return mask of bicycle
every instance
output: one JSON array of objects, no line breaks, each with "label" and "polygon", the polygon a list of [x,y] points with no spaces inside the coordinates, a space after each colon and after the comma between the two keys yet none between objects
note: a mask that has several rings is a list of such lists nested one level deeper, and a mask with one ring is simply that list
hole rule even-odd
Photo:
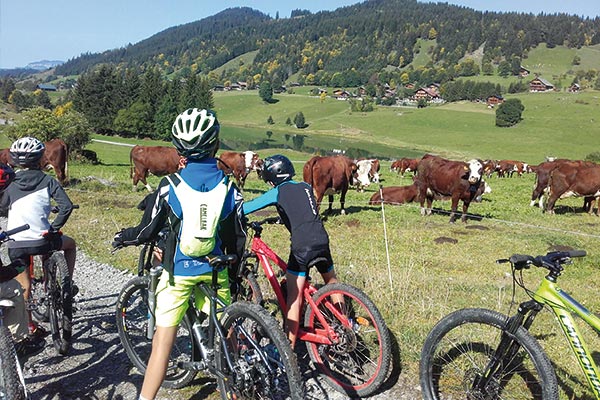
[{"label": "bicycle", "polygon": [[[49,322],[53,346],[59,355],[66,355],[70,348],[72,335],[73,302],[72,281],[64,254],[61,250],[53,250],[42,256],[42,268],[41,277],[36,274],[33,257],[30,257],[29,270],[31,285],[31,291],[29,299],[29,307],[33,315],[41,322]],[[62,235],[61,231],[48,234],[50,235]],[[57,208],[53,207],[51,212],[58,212]],[[72,208],[78,208],[77,204]]]},{"label": "bicycle", "polygon": [[[296,358],[284,333],[279,329],[277,321],[258,305],[241,301],[235,302],[228,306],[216,295],[218,270],[238,261],[235,255],[215,256],[210,262],[213,269],[211,284],[201,283],[197,286],[209,301],[211,310],[208,318],[195,308],[194,299],[190,299],[188,310],[178,329],[177,338],[172,350],[164,387],[179,388],[188,385],[199,371],[207,371],[216,377],[222,399],[240,398],[259,399],[303,399],[304,390]],[[157,282],[162,271],[162,267],[151,267],[147,275],[141,269],[138,276],[129,281],[120,292],[116,307],[116,319],[119,336],[128,356],[139,372],[144,373],[150,353],[154,328],[153,304]],[[140,260],[149,260],[153,243],[146,245],[140,254]],[[138,265],[147,265],[145,261]]]},{"label": "bicycle", "polygon": [[[546,305],[552,310],[580,364],[590,386],[596,397],[600,399],[600,374],[571,314],[577,315],[600,333],[600,319],[558,287],[557,280],[564,269],[563,265],[572,263],[572,258],[586,256],[585,250],[572,250],[561,252],[550,252],[543,256],[535,256],[516,254],[507,259],[499,259],[497,263],[511,263],[514,283],[524,289],[531,299],[521,303],[516,313],[510,317],[492,310],[477,308],[468,308],[455,311],[440,320],[428,334],[421,353],[420,379],[424,400],[458,398],[481,399],[513,398],[558,399],[557,377],[550,361],[539,342],[528,332],[538,314]],[[523,283],[523,271],[533,265],[549,271],[535,291],[528,290]]]},{"label": "bicycle", "polygon": [[[305,342],[310,358],[327,383],[336,390],[350,396],[366,397],[377,391],[386,378],[389,370],[392,356],[391,337],[385,322],[376,306],[363,291],[344,283],[329,284],[318,288],[307,279],[303,292],[304,302],[303,306],[304,320],[298,331],[298,340]],[[284,274],[288,266],[261,238],[263,224],[272,224],[280,222],[278,217],[272,217],[259,221],[249,222],[248,226],[254,231],[250,249],[245,252],[238,274],[238,283],[246,287],[240,291],[244,298],[268,306],[257,280],[259,264],[276,297],[278,308],[275,312],[287,316],[287,307],[284,281],[280,283],[273,268],[274,263]],[[317,259],[311,265],[321,260]]]},{"label": "bicycle", "polygon": [[[13,339],[11,333],[8,328],[4,323],[4,316],[14,308],[14,302],[10,298],[0,298],[0,399],[23,400],[28,398],[23,372],[14,345]],[[20,232],[24,230],[29,229],[29,225],[24,225],[8,231],[0,232],[0,244],[9,240],[11,235]]]}]

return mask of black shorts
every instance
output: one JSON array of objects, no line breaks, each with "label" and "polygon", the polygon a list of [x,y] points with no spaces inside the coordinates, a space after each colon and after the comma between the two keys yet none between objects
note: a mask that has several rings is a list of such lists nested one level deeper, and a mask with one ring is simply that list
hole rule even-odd
[{"label": "black shorts", "polygon": [[288,270],[295,275],[304,275],[308,274],[310,267],[315,266],[321,274],[331,271],[333,264],[331,253],[329,247],[328,247],[291,251],[288,262]]},{"label": "black shorts", "polygon": [[60,250],[62,247],[62,236],[58,236],[50,240],[45,240],[43,244],[39,244],[34,246],[9,248],[8,251],[8,255],[11,261],[12,262],[18,259],[22,259],[28,265],[30,256],[39,255],[45,255],[52,251]]}]

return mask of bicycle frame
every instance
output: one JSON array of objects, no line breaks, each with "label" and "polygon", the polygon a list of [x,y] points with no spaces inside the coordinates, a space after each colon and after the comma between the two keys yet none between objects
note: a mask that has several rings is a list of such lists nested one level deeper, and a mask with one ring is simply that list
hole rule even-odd
[{"label": "bicycle frame", "polygon": [[[251,245],[251,253],[257,257],[262,268],[276,296],[284,315],[287,315],[287,304],[271,263],[277,265],[283,272],[287,272],[287,264],[260,238],[254,235]],[[314,313],[324,329],[310,330],[304,327],[300,326],[298,330],[297,336],[299,340],[315,343],[330,345],[339,342],[339,337],[320,312]],[[303,296],[309,307],[313,309],[317,309],[316,305],[312,299],[312,295],[317,291],[315,287],[311,285],[307,278],[303,292]],[[332,303],[328,301],[326,304],[328,309],[347,327],[350,327],[350,323],[344,314]]]},{"label": "bicycle frame", "polygon": [[579,330],[571,313],[575,313],[600,334],[600,319],[568,294],[547,276],[543,280],[538,288],[533,295],[533,299],[539,303],[549,306],[555,315],[590,385],[596,397],[600,399],[600,376],[598,368]]}]

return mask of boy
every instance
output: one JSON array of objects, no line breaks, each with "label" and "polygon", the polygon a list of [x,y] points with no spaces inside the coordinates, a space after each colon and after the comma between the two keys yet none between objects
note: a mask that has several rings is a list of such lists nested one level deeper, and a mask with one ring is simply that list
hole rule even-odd
[{"label": "boy", "polygon": [[291,234],[291,248],[286,275],[287,287],[287,301],[288,309],[286,321],[286,330],[293,349],[294,348],[298,331],[302,299],[302,292],[310,266],[316,266],[322,276],[325,284],[337,282],[329,245],[329,239],[318,213],[312,187],[304,182],[298,182],[291,180],[295,173],[293,166],[289,159],[281,154],[265,158],[261,178],[273,188],[254,200],[244,203],[243,210],[246,215],[271,205],[275,205],[281,220]]},{"label": "boy", "polygon": [[[73,204],[62,187],[56,179],[44,173],[40,168],[40,162],[45,150],[45,145],[37,139],[32,137],[24,137],[14,141],[9,150],[11,163],[18,168],[13,183],[5,190],[0,203],[0,210],[8,210],[7,230],[29,223],[30,228],[12,236],[13,241],[7,242],[8,254],[11,261],[20,260],[27,266],[30,262],[30,256],[47,254],[50,250],[62,250],[72,279],[76,258],[76,243],[71,237],[61,234],[60,230],[67,221],[73,209]],[[25,287],[25,301],[29,298],[31,286],[27,269],[15,278]],[[30,316],[29,329],[32,334],[45,335],[44,330],[36,326]],[[57,203],[58,213],[52,222],[48,220],[51,210],[51,199]],[[72,288],[72,295],[77,294],[77,288],[73,283]]]},{"label": "boy", "polygon": [[[215,114],[209,110],[194,109],[187,109],[177,117],[172,128],[172,142],[181,156],[186,158],[185,167],[178,172],[162,179],[157,189],[150,220],[137,227],[123,230],[114,236],[113,247],[136,245],[156,238],[161,230],[168,224],[169,230],[162,259],[164,271],[156,288],[156,326],[151,353],[140,396],[141,400],[154,399],[164,379],[172,346],[176,336],[178,326],[185,314],[189,298],[198,282],[211,280],[212,270],[208,262],[208,256],[235,253],[241,257],[245,244],[245,232],[241,205],[242,199],[239,191],[217,167],[217,161],[214,157],[219,147],[219,133],[220,127]],[[217,294],[226,301],[230,300],[228,270],[219,273],[219,283],[222,287]],[[205,299],[200,293],[196,293],[196,304],[201,310]]]},{"label": "boy", "polygon": [[[45,340],[41,337],[34,336],[29,338],[28,329],[29,319],[23,295],[24,291],[23,286],[14,278],[23,270],[23,266],[19,262],[4,266],[0,264],[0,298],[13,300],[14,307],[4,313],[4,323],[9,329],[15,343],[15,347],[18,357],[22,359],[42,351],[45,346]],[[8,166],[4,164],[0,164],[0,193],[13,181],[15,176],[14,171]]]}]

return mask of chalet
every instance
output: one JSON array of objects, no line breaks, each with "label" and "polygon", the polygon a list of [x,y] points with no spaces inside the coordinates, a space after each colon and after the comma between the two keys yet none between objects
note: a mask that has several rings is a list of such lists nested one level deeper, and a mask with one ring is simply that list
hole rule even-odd
[{"label": "chalet", "polygon": [[529,88],[530,92],[544,92],[554,90],[554,85],[551,84],[551,83],[544,79],[539,77],[534,78],[529,84]]},{"label": "chalet", "polygon": [[337,89],[333,91],[332,97],[337,99],[338,100],[346,100],[351,97],[352,97],[352,94],[349,92],[345,90],[341,89]]},{"label": "chalet", "polygon": [[291,82],[289,85],[292,87],[297,87],[301,86],[299,82]]},{"label": "chalet", "polygon": [[415,84],[413,83],[407,83],[405,86],[406,89],[411,89],[411,90],[415,88]]},{"label": "chalet", "polygon": [[225,86],[223,85],[216,85],[213,87],[213,91],[223,91],[225,90]]},{"label": "chalet", "polygon": [[520,66],[519,72],[519,76],[524,77],[529,75],[530,73],[530,71],[524,67],[522,66]]},{"label": "chalet", "polygon": [[428,86],[428,88],[432,91],[436,91],[434,92],[439,93],[440,89],[440,84],[438,83],[433,83]]},{"label": "chalet", "polygon": [[242,87],[237,83],[231,83],[229,87],[229,90],[238,90],[238,91],[242,90]]},{"label": "chalet", "polygon": [[242,90],[246,90],[248,86],[247,83],[247,82],[242,81],[238,81],[237,84],[239,85]]},{"label": "chalet", "polygon": [[581,89],[580,85],[578,83],[574,83],[568,88],[568,92],[579,92]]},{"label": "chalet", "polygon": [[499,95],[492,95],[488,97],[486,102],[488,107],[491,108],[503,103],[504,101],[503,97]]},{"label": "chalet", "polygon": [[435,91],[430,90],[429,88],[425,88],[421,87],[415,92],[414,96],[414,100],[418,102],[419,100],[424,99],[429,102],[441,102],[442,100],[438,93]]},{"label": "chalet", "polygon": [[36,88],[44,91],[57,91],[57,87],[55,85],[51,84],[38,84]]}]

